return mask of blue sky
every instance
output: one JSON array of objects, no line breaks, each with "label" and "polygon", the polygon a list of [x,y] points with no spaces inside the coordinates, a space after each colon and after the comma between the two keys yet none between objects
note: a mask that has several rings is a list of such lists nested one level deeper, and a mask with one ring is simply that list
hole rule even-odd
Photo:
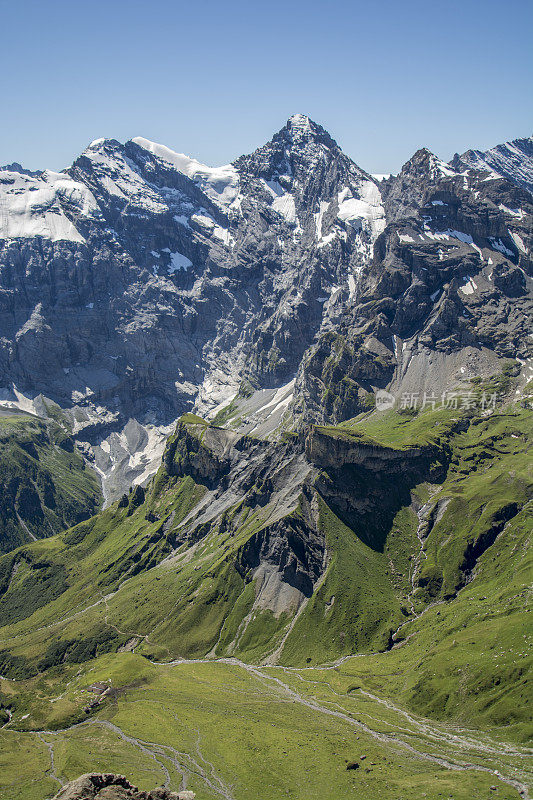
[{"label": "blue sky", "polygon": [[531,40],[533,5],[529,0],[447,0],[314,1],[177,0],[92,0],[88,4],[71,0],[0,0],[2,37],[0,50],[2,114],[0,129],[0,163],[19,161],[28,167],[60,169],[68,165],[92,139],[106,136],[124,141],[138,134],[215,165],[227,162],[267,141],[292,113],[305,113],[323,125],[355,161],[370,172],[394,172],[422,145],[447,158],[470,147],[486,148],[499,142],[533,133],[533,67]]}]

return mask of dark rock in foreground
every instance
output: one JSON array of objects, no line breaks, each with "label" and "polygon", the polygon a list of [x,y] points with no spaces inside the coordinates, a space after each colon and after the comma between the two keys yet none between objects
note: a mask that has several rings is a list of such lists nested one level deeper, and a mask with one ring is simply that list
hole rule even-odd
[{"label": "dark rock in foreground", "polygon": [[88,773],[65,785],[54,798],[54,800],[124,800],[128,799],[133,800],[194,800],[195,793],[187,790],[179,792],[170,791],[164,788],[156,788],[150,791],[142,791],[135,787],[123,776],[110,773]]}]

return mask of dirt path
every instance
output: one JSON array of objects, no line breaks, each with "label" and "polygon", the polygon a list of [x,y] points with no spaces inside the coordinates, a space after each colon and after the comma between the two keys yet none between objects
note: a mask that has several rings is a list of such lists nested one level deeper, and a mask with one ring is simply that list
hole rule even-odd
[{"label": "dirt path", "polygon": [[[256,666],[242,662],[235,658],[200,659],[181,659],[171,662],[150,662],[155,666],[170,668],[199,664],[223,664],[238,667],[288,700],[295,702],[314,713],[339,719],[356,729],[363,731],[388,748],[407,753],[412,757],[430,762],[450,771],[471,770],[486,773],[515,789],[524,800],[529,800],[527,777],[520,768],[501,764],[502,759],[512,758],[520,762],[532,754],[530,749],[513,747],[509,745],[482,741],[474,731],[461,730],[455,733],[436,726],[426,719],[416,717],[389,701],[362,690],[361,694],[377,706],[383,706],[405,721],[402,726],[398,720],[372,716],[366,708],[357,711],[357,717],[343,705],[333,700],[326,700],[303,694],[273,672],[279,672],[298,679],[307,684],[325,687],[343,703],[354,698],[337,691],[325,680],[315,680],[302,676],[297,669],[278,666]],[[55,731],[43,730],[35,733],[50,752],[51,776],[61,787],[64,783],[55,771],[53,744],[43,737],[55,737],[77,728],[98,725],[108,729],[155,761],[164,773],[166,788],[172,781],[166,762],[172,765],[181,776],[182,789],[186,787],[189,775],[194,774],[216,795],[224,800],[235,800],[232,789],[217,773],[215,766],[202,754],[200,730],[198,731],[194,754],[181,752],[170,745],[146,741],[129,734],[108,720],[92,719]],[[487,764],[488,759],[497,762],[498,769]],[[305,668],[305,673],[324,667]],[[469,756],[478,759],[478,763],[468,760]],[[419,740],[413,744],[412,739],[416,736]],[[384,726],[391,729],[385,733]]]}]

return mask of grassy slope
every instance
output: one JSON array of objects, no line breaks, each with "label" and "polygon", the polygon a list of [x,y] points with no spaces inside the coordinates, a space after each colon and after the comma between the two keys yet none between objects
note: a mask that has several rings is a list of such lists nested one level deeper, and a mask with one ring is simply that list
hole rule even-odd
[{"label": "grassy slope", "polygon": [[99,480],[74,448],[71,440],[57,424],[22,415],[0,416],[0,552],[5,552],[30,541],[32,535],[39,539],[56,533],[95,513],[98,509],[102,499]]},{"label": "grassy slope", "polygon": [[[350,653],[385,649],[391,631],[399,625],[403,618],[400,610],[405,587],[393,580],[393,558],[398,569],[406,566],[400,547],[406,541],[397,536],[383,553],[376,552],[364,544],[333,512],[325,503],[321,501],[320,518],[331,557],[326,579],[310,600],[288,639],[283,651],[283,664],[323,663],[335,656],[342,656]],[[403,532],[413,547],[415,524],[411,512],[403,513]]]},{"label": "grassy slope", "polygon": [[[474,421],[462,432],[454,432],[451,415],[408,417],[392,414],[333,430],[331,435],[361,435],[393,447],[441,441],[451,446],[449,471],[432,499],[448,503],[427,538],[421,572],[424,584],[413,597],[419,617],[407,622],[398,635],[404,643],[387,652],[369,654],[384,647],[392,631],[402,622],[409,588],[408,572],[418,544],[413,506],[398,510],[383,553],[370,549],[322,501],[319,520],[328,541],[330,563],[326,578],[298,619],[282,651],[283,664],[316,664],[356,650],[370,653],[344,662],[333,671],[335,691],[343,694],[342,704],[352,703],[359,687],[430,717],[497,732],[504,739],[524,742],[531,733],[527,705],[531,631],[526,605],[526,588],[532,575],[530,540],[531,520],[527,499],[532,489],[527,449],[531,436],[531,415],[521,410]],[[262,522],[258,514],[246,509],[238,535],[230,540],[217,530],[195,547],[191,558],[185,545],[176,561],[146,571],[167,553],[172,529],[161,535],[161,524],[173,509],[175,527],[205,490],[188,479],[171,478],[160,472],[144,505],[110,509],[69,532],[20,551],[65,567],[70,588],[30,616],[3,629],[2,640],[11,637],[10,653],[35,664],[54,640],[90,640],[83,652],[96,655],[106,649],[106,641],[90,644],[104,630],[113,650],[133,637],[148,636],[137,648],[158,658],[205,654],[220,638],[217,653],[223,653],[252,604],[253,584],[245,584],[232,566],[232,553]],[[46,693],[58,692],[80,654],[73,648],[62,665],[20,684],[3,680],[1,691],[8,694],[18,719],[30,710],[29,725],[58,726],[80,717],[81,698],[50,706]],[[235,652],[246,659],[258,660],[276,644],[287,621],[266,613],[252,624]],[[34,582],[34,565],[20,565],[9,590],[23,596]],[[510,519],[491,545],[485,537],[500,519],[500,510],[512,506],[523,509]],[[125,576],[128,580],[117,594],[75,618],[57,622],[116,590]],[[236,729],[248,738],[249,711],[243,711]],[[468,544],[477,558],[469,575],[463,564]],[[421,504],[429,497],[429,487],[421,483],[413,492]],[[276,767],[285,788],[290,777],[279,763]],[[284,734],[270,741],[270,749],[279,751]],[[35,686],[43,679],[50,685],[37,692]],[[146,519],[147,511],[161,518],[154,522]],[[226,676],[224,686],[233,686],[233,679]],[[259,724],[259,740],[267,735]],[[453,782],[445,791],[459,791]],[[241,797],[254,796],[248,787]],[[259,722],[265,712],[255,711]]]},{"label": "grassy slope", "polygon": [[[116,505],[58,538],[28,548],[0,561],[0,571],[10,588],[0,601],[0,619],[8,624],[0,636],[3,641],[16,636],[12,654],[27,659],[32,670],[55,643],[100,637],[105,629],[112,636],[146,638],[139,646],[142,652],[160,657],[203,656],[215,646],[217,654],[234,653],[257,662],[276,646],[289,620],[285,614],[278,618],[268,611],[256,613],[243,632],[239,627],[252,607],[255,593],[253,585],[243,579],[234,566],[238,548],[262,526],[265,509],[237,505],[231,513],[236,521],[230,530],[216,528],[191,548],[186,542],[172,559],[151,570],[171,549],[180,521],[206,490],[188,478],[180,479],[160,470],[144,503],[136,509],[133,496],[127,506]],[[310,604],[303,619],[312,616],[313,643],[296,644],[295,657],[306,660],[311,655],[313,664],[333,655],[382,648],[402,618],[400,608],[407,588],[401,578],[408,568],[408,556],[414,544],[414,513],[402,508],[384,553],[376,553],[366,545],[321,501],[321,523],[332,557],[325,582]],[[301,628],[299,624],[286,646],[288,653]],[[186,419],[192,428],[200,427],[196,418]],[[35,575],[39,575],[40,588],[35,598]],[[48,578],[47,591],[43,592],[43,578]],[[76,617],[77,612],[91,606],[88,611]],[[330,612],[324,613],[334,596]],[[122,640],[110,644],[115,648]]]},{"label": "grassy slope", "polygon": [[[499,798],[518,799],[517,791],[503,784],[492,773],[445,768],[373,736],[358,723],[366,724],[379,735],[398,735],[416,750],[423,746],[435,755],[455,756],[454,747],[433,742],[424,730],[397,720],[395,713],[372,701],[357,702],[353,696],[339,697],[325,688],[310,685],[296,673],[286,674],[272,668],[253,675],[236,664],[184,664],[172,667],[151,665],[139,656],[126,653],[101,657],[77,673],[72,670],[57,684],[48,704],[75,702],[88,697],[87,686],[95,680],[110,681],[116,690],[112,700],[102,706],[97,717],[73,729],[40,735],[0,731],[2,761],[0,797],[38,800],[45,797],[50,781],[43,777],[43,764],[47,759],[44,743],[53,744],[55,771],[64,781],[86,771],[111,769],[126,773],[144,789],[164,781],[163,765],[168,769],[172,788],[179,789],[181,781],[177,766],[188,775],[188,787],[197,792],[200,800],[223,796],[224,788],[236,800],[293,798],[297,800],[402,798],[408,800],[454,796],[455,800],[479,800],[488,796],[490,786],[496,783]],[[345,708],[356,723],[302,704],[301,698],[334,701],[333,708]],[[506,769],[510,759],[464,751],[471,763],[484,767]],[[32,757],[21,780],[16,749],[25,747],[32,743]],[[268,678],[270,674],[297,689],[298,697]],[[326,680],[339,683],[335,672]],[[349,763],[358,765],[356,769],[346,769]],[[313,672],[311,681],[322,676]]]}]

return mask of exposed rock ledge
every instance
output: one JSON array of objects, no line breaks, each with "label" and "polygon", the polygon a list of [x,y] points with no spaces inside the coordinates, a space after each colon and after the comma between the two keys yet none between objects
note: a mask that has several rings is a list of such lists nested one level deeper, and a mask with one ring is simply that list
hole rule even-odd
[{"label": "exposed rock ledge", "polygon": [[77,779],[66,784],[52,800],[193,800],[196,796],[194,792],[187,790],[176,792],[163,788],[157,788],[150,791],[142,791],[135,787],[123,776],[110,773],[89,773],[81,776]]},{"label": "exposed rock ledge", "polygon": [[386,467],[389,472],[404,472],[407,465],[418,467],[432,457],[436,456],[439,452],[438,448],[429,446],[415,446],[398,448],[388,447],[361,437],[356,434],[345,433],[339,430],[316,427],[312,427],[305,441],[305,453],[310,462],[325,469],[329,467],[339,468],[344,465],[357,465],[373,472],[380,472]]}]

